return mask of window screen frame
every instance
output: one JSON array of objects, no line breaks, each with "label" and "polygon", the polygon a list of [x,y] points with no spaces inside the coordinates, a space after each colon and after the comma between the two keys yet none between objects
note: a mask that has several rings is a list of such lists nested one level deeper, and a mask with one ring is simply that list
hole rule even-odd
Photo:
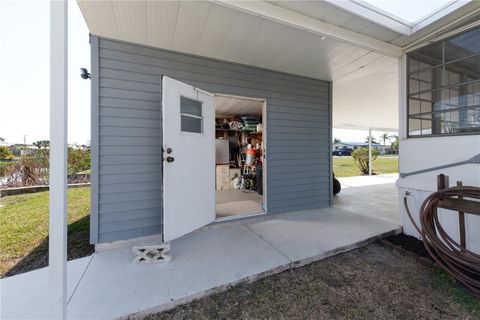
[{"label": "window screen frame", "polygon": [[[438,94],[442,95],[442,91],[458,88],[472,84],[480,84],[480,78],[467,81],[462,81],[452,84],[446,84],[447,68],[450,64],[475,57],[480,57],[480,52],[475,53],[462,57],[462,58],[446,61],[445,43],[451,39],[476,29],[480,29],[479,27],[477,27],[455,35],[451,37],[441,40],[442,59],[439,64],[433,64],[427,67],[421,68],[419,65],[416,70],[412,71],[411,68],[411,59],[419,60],[415,57],[411,57],[411,55],[414,51],[407,53],[406,74],[407,75],[405,79],[406,83],[406,130],[407,138],[421,138],[436,137],[455,136],[476,135],[480,135],[480,128],[475,128],[471,131],[448,133],[433,133],[433,123],[435,116],[442,118],[442,114],[450,112],[473,109],[475,113],[480,111],[480,105],[466,106],[460,106],[446,110],[440,110],[434,111],[433,104],[434,99],[432,96],[432,103],[430,116],[432,120],[431,123],[431,133],[422,133],[423,129],[421,123],[420,125],[419,134],[412,135],[410,132],[410,119],[420,119],[423,114],[421,108],[419,113],[410,114],[410,101],[412,97],[430,92],[431,95]],[[423,71],[433,70],[438,68],[441,68],[441,85],[434,87],[432,82],[430,90],[420,90],[414,93],[410,93],[410,76],[416,72],[419,73]],[[443,129],[440,126],[440,131]]]}]

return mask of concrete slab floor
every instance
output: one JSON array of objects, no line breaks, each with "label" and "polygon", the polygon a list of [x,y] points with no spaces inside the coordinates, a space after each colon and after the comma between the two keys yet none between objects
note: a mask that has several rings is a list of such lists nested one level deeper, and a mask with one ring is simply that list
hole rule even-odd
[{"label": "concrete slab floor", "polygon": [[[37,270],[28,272],[14,276],[0,279],[0,319],[17,319],[48,318],[49,305],[48,296],[48,268],[42,268]],[[67,273],[67,296],[69,300],[74,293],[92,258],[92,256],[82,258],[73,260],[68,262]]]},{"label": "concrete slab floor", "polygon": [[395,183],[398,178],[398,174],[386,174],[382,175],[366,176],[339,178],[343,190],[334,198],[333,208],[340,208],[353,214],[374,218],[389,222],[399,226],[401,225],[401,220],[399,208],[398,192]]},{"label": "concrete slab floor", "polygon": [[[243,281],[249,281],[321,259],[342,251],[348,250],[367,243],[376,237],[399,231],[398,225],[384,218],[374,216],[380,211],[391,211],[396,209],[383,202],[374,200],[376,195],[366,188],[351,188],[358,191],[343,194],[344,207],[338,200],[333,208],[314,210],[278,215],[264,215],[259,218],[238,220],[206,227],[172,242],[173,261],[166,263],[141,265],[132,263],[134,256],[130,246],[99,252],[90,257],[69,262],[69,292],[73,292],[67,307],[69,319],[111,319],[141,313],[164,310],[214,292],[225,290],[230,285]],[[48,318],[47,287],[47,268],[0,280],[1,298],[1,319]],[[361,215],[352,211],[355,198],[371,199],[371,213],[366,205]]]},{"label": "concrete slab floor", "polygon": [[343,189],[351,187],[362,187],[371,185],[388,184],[394,184],[398,178],[398,173],[393,173],[391,174],[385,174],[373,175],[371,176],[367,175],[348,177],[344,177],[338,178],[342,185]]},{"label": "concrete slab floor", "polygon": [[232,202],[236,202],[240,201],[249,200],[255,201],[261,204],[263,200],[263,196],[255,192],[244,192],[238,189],[227,189],[225,190],[216,190],[215,194],[216,196],[216,203],[218,204]]}]

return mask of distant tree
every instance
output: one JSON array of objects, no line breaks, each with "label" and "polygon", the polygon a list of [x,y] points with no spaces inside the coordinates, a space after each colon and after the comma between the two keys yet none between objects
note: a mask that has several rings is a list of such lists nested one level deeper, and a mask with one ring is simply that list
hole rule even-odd
[{"label": "distant tree", "polygon": [[5,142],[6,139],[2,137],[0,137],[0,142]]},{"label": "distant tree", "polygon": [[[355,149],[352,153],[352,157],[354,160],[357,166],[360,170],[362,173],[367,174],[369,173],[369,152],[368,148],[363,147]],[[375,161],[379,154],[379,151],[375,149],[372,149],[372,164],[374,160]]]},{"label": "distant tree", "polygon": [[333,142],[334,144],[337,143],[343,142],[338,138],[334,138]]},{"label": "distant tree", "polygon": [[[372,140],[372,144],[377,144],[377,142],[373,136],[372,135],[371,142]],[[368,143],[369,141],[369,137],[367,137],[369,136],[365,137],[365,143]]]},{"label": "distant tree", "polygon": [[389,140],[390,140],[390,135],[389,137],[388,133],[384,133],[378,138],[381,140],[383,140],[383,144],[384,146],[386,145],[386,141]]},{"label": "distant tree", "polygon": [[14,156],[10,149],[6,146],[0,146],[0,159],[12,159]]},{"label": "distant tree", "polygon": [[86,146],[80,146],[77,145],[73,146],[68,146],[68,174],[73,174],[85,171],[90,169],[90,163],[91,159],[90,154],[90,148]]},{"label": "distant tree", "polygon": [[48,148],[50,143],[49,140],[40,140],[33,143],[33,145],[37,147],[39,149],[44,149]]},{"label": "distant tree", "polygon": [[399,149],[399,137],[397,135],[393,135],[394,140],[391,144],[391,149],[396,153],[398,153]]}]

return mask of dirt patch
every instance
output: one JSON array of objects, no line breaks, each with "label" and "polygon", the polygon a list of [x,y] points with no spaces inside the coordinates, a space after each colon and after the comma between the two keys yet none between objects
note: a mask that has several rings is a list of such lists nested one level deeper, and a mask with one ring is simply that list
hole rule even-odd
[{"label": "dirt patch", "polygon": [[402,233],[399,233],[401,234],[391,236],[385,239],[389,241],[395,245],[401,246],[403,249],[414,252],[419,255],[433,260],[425,248],[425,247],[422,241],[412,236],[406,235]]},{"label": "dirt patch", "polygon": [[169,311],[148,316],[144,318],[149,320],[168,319],[389,319],[480,319],[480,303],[462,290],[467,303],[438,284],[442,280],[436,272],[416,263],[410,259],[397,257],[393,253],[376,244],[343,254],[300,268],[288,271],[248,284],[238,285],[223,293],[216,294],[173,309]]}]

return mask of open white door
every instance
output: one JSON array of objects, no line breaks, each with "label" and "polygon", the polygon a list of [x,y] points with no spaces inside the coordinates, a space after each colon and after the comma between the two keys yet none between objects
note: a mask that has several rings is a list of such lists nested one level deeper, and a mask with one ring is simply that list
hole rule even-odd
[{"label": "open white door", "polygon": [[163,234],[165,243],[210,223],[215,220],[215,115],[213,95],[182,82],[163,76],[162,82],[163,154],[163,219],[164,223]]}]

